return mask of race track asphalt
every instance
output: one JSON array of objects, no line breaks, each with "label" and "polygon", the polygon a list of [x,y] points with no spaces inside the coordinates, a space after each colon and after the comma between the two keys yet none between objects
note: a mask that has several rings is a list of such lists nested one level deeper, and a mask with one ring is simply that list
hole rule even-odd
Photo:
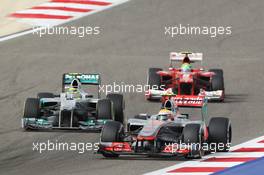
[{"label": "race track asphalt", "polygon": [[[64,142],[98,142],[99,134],[95,133],[53,132],[23,132],[20,128],[20,120],[23,109],[25,98],[35,96],[37,92],[43,91],[60,92],[61,76],[63,72],[98,72],[102,74],[103,84],[111,83],[114,81],[132,84],[144,84],[146,80],[146,75],[148,67],[168,67],[169,52],[187,50],[204,53],[204,64],[206,68],[224,68],[224,73],[227,99],[225,103],[220,104],[214,103],[209,104],[209,114],[216,116],[228,116],[232,120],[233,130],[233,144],[237,144],[250,139],[264,134],[264,118],[263,114],[264,98],[263,94],[264,90],[264,33],[264,15],[263,10],[264,4],[262,0],[236,0],[232,1],[226,0],[190,0],[186,1],[174,0],[131,0],[130,2],[67,24],[65,26],[101,26],[101,35],[82,38],[74,36],[56,35],[40,37],[31,34],[0,43],[0,170],[0,174],[17,175],[37,174],[42,175],[65,175],[69,174],[80,175],[93,175],[100,174],[115,175],[119,174],[134,175],[148,172],[182,162],[184,159],[154,159],[134,157],[125,157],[115,160],[104,159],[101,155],[95,155],[92,151],[81,154],[71,151],[58,151],[39,153],[32,150],[32,143],[50,140]],[[232,35],[211,38],[207,36],[192,36],[188,35],[171,38],[164,34],[164,27],[178,24],[186,24],[201,26],[205,25],[212,26],[232,26]],[[126,103],[126,116],[130,117],[138,113],[146,112],[153,113],[157,112],[159,104],[145,102],[143,94],[138,93],[126,93],[125,97]]]}]

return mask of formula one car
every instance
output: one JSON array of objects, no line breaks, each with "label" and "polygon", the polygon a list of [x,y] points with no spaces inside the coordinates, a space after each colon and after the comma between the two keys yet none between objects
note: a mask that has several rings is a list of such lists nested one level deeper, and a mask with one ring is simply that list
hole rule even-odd
[{"label": "formula one car", "polygon": [[[113,120],[123,123],[124,117],[124,104],[123,95],[119,94],[108,94],[105,99],[100,99],[100,94],[99,87],[101,80],[99,74],[70,73],[63,74],[62,83],[62,93],[55,95],[52,93],[38,93],[37,98],[30,98],[26,99],[22,121],[22,126],[25,130],[34,129],[71,129],[94,130],[101,130],[106,121]],[[85,91],[83,87],[88,85],[97,86],[96,91],[96,97],[92,94]]]},{"label": "formula one car", "polygon": [[180,96],[181,95],[175,97],[171,96],[168,96],[168,100],[162,105],[162,108],[158,114],[152,115],[143,114],[137,115],[133,118],[129,119],[127,123],[127,130],[125,133],[123,124],[115,121],[110,121],[105,124],[101,132],[98,154],[99,153],[106,157],[117,157],[120,155],[137,155],[160,156],[183,156],[187,158],[201,158],[205,153],[214,152],[228,151],[230,146],[232,133],[231,124],[228,118],[220,117],[211,118],[208,126],[207,123],[207,101],[204,96],[192,96],[188,95]]},{"label": "formula one car", "polygon": [[[147,100],[160,100],[161,96],[168,93],[168,91],[177,95],[205,95],[206,98],[211,101],[223,101],[225,93],[224,83],[223,70],[221,69],[211,69],[205,72],[203,68],[192,68],[191,62],[192,63],[199,61],[202,63],[203,58],[201,53],[192,53],[188,52],[180,53],[172,52],[170,55],[170,66],[168,71],[164,71],[159,68],[150,68],[148,74],[148,83],[149,88],[146,92],[145,96]],[[182,62],[181,68],[176,68],[173,62]]]}]

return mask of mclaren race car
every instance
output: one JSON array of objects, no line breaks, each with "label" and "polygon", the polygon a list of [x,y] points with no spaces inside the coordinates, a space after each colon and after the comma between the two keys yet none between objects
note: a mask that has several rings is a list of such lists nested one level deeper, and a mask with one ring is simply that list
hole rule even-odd
[{"label": "mclaren race car", "polygon": [[[106,121],[113,120],[117,122],[123,123],[124,113],[123,114],[124,106],[123,96],[120,94],[108,94],[105,99],[100,99],[100,93],[99,86],[101,81],[99,74],[70,73],[63,74],[62,83],[62,93],[55,95],[52,93],[38,93],[37,98],[30,98],[26,99],[22,121],[22,126],[25,130],[34,129],[71,129],[94,130],[101,130]],[[98,86],[95,89],[95,94],[90,93],[90,90],[87,91],[83,88],[88,85]],[[91,90],[92,86],[89,86]]]},{"label": "mclaren race car", "polygon": [[208,116],[207,111],[207,99],[203,96],[193,96],[187,95],[175,97],[171,97],[163,104],[159,113],[154,115],[140,114],[128,120],[127,125],[127,131],[125,132],[123,124],[116,121],[110,121],[105,124],[101,132],[98,154],[99,153],[106,157],[117,157],[120,155],[136,155],[159,156],[183,156],[187,158],[201,158],[205,153],[222,151],[224,152],[228,151],[230,146],[232,133],[230,119],[223,117],[212,117],[207,125]]},{"label": "mclaren race car", "polygon": [[[210,69],[209,71],[205,71],[202,67],[202,64],[200,68],[193,68],[192,63],[199,61],[202,63],[203,58],[202,53],[192,53],[188,52],[180,53],[172,52],[170,55],[170,65],[169,70],[165,71],[159,68],[150,68],[148,74],[148,82],[147,82],[149,89],[146,91],[145,96],[147,100],[160,100],[163,94],[172,93],[176,95],[204,95],[208,100],[213,101],[223,101],[225,93],[224,83],[223,70],[221,69]],[[181,67],[177,69],[174,62],[181,62]]]}]

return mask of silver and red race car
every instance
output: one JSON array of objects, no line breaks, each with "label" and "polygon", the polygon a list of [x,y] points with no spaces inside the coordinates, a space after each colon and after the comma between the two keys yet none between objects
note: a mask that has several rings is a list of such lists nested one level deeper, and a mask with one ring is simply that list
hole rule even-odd
[{"label": "silver and red race car", "polygon": [[176,97],[168,96],[169,99],[164,102],[161,109],[158,114],[151,115],[143,114],[137,115],[133,118],[129,119],[127,123],[127,129],[126,133],[122,123],[114,121],[110,121],[105,124],[101,132],[98,154],[99,153],[106,157],[117,157],[120,155],[137,155],[160,156],[183,156],[187,158],[201,158],[206,153],[217,151],[228,151],[230,147],[232,132],[230,119],[223,117],[212,117],[208,125],[207,103],[207,99],[203,96],[180,95]]},{"label": "silver and red race car", "polygon": [[[146,91],[145,96],[147,100],[160,100],[162,96],[168,93],[178,95],[204,95],[208,100],[215,101],[223,101],[225,94],[224,82],[223,71],[222,69],[210,69],[209,71],[205,71],[202,67],[203,54],[199,53],[183,52],[184,53],[171,52],[170,55],[170,65],[169,70],[165,71],[160,68],[150,68],[148,72],[148,83],[149,89]],[[201,62],[201,67],[193,68],[192,62]],[[181,67],[177,69],[173,62],[181,62]],[[183,69],[182,66],[188,67],[189,65],[189,69]]]}]

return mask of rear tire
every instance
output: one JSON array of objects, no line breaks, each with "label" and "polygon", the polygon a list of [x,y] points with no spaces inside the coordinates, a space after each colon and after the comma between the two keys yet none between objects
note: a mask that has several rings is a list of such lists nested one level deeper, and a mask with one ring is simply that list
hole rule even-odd
[{"label": "rear tire", "polygon": [[[120,122],[114,121],[108,121],[104,126],[101,132],[101,137],[100,135],[101,141],[102,142],[120,142],[122,139],[122,135],[124,132],[123,126]],[[104,157],[111,158],[117,157],[120,155],[109,152],[102,152],[102,154]]]},{"label": "rear tire", "polygon": [[185,143],[187,145],[195,145],[192,148],[191,152],[187,155],[186,154],[185,158],[201,158],[203,155],[204,154],[202,148],[201,149],[202,144],[202,140],[201,125],[199,124],[188,124],[184,127],[183,132],[183,143]]},{"label": "rear tire", "polygon": [[148,84],[150,89],[159,89],[161,85],[161,79],[160,75],[157,74],[158,71],[162,71],[162,69],[160,68],[149,68],[148,75],[147,84]]},{"label": "rear tire", "polygon": [[232,130],[231,123],[229,119],[224,117],[214,117],[216,118],[212,118],[209,123],[209,140],[210,144],[215,144],[219,146],[219,144],[224,144],[224,145],[223,149],[219,150],[220,149],[216,149],[217,152],[227,152],[229,151],[229,147],[232,139]]},{"label": "rear tire", "polygon": [[114,120],[120,122],[120,123],[124,123],[124,107],[125,109],[124,104],[123,95],[121,94],[108,94],[106,97],[106,98],[111,100],[113,103],[114,116]]},{"label": "rear tire", "polygon": [[105,119],[112,120],[114,115],[113,114],[113,108],[112,103],[110,99],[100,99],[97,104],[97,118],[100,119]]},{"label": "rear tire", "polygon": [[46,92],[42,92],[37,94],[37,98],[41,99],[42,98],[54,98],[54,94],[52,93]]}]

